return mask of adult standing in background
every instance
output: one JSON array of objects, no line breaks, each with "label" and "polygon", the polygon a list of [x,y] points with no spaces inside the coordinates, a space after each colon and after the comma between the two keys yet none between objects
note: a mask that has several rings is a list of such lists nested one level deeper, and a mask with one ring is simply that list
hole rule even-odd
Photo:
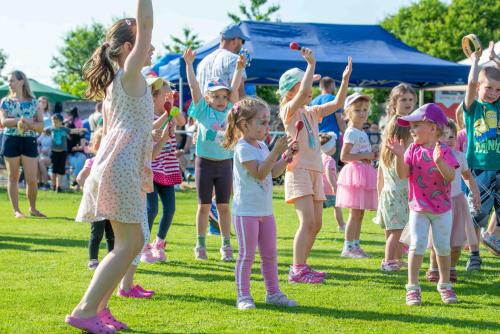
[{"label": "adult standing in background", "polygon": [[[341,149],[341,145],[340,134],[345,132],[346,127],[346,123],[342,117],[343,110],[339,108],[336,112],[325,117],[319,125],[319,132],[322,133],[334,132],[337,136],[336,147],[336,152],[333,156],[338,165]],[[326,76],[320,80],[320,84],[321,94],[315,98],[310,102],[311,106],[318,105],[322,105],[335,99],[335,95],[333,95],[335,88],[335,84],[334,80],[330,77]]]},{"label": "adult standing in background", "polygon": [[49,102],[48,98],[44,96],[40,96],[38,99],[38,106],[42,111],[44,127],[44,129],[49,128],[52,126],[51,119],[51,115],[49,109]]},{"label": "adult standing in background", "polygon": [[0,101],[0,117],[2,125],[5,127],[4,136],[3,154],[4,156],[9,178],[8,185],[8,193],[14,212],[16,218],[25,218],[24,214],[20,210],[18,201],[19,193],[18,187],[20,166],[22,166],[24,171],[26,182],[26,190],[30,207],[29,211],[32,216],[41,217],[46,217],[41,212],[36,209],[38,164],[38,159],[37,138],[39,133],[42,132],[44,124],[42,110],[37,107],[37,101],[32,93],[27,77],[22,71],[14,71],[8,76],[9,90],[9,95]]},{"label": "adult standing in background", "polygon": [[[206,86],[209,81],[215,78],[219,78],[227,84],[230,85],[236,68],[236,64],[239,57],[238,55],[245,41],[249,41],[251,39],[243,33],[238,24],[232,24],[222,29],[219,48],[208,55],[197,65],[197,80],[203,95],[205,92]],[[239,96],[241,97],[245,96],[244,81],[246,78],[246,73],[244,70],[243,75],[243,79],[239,89]]]}]

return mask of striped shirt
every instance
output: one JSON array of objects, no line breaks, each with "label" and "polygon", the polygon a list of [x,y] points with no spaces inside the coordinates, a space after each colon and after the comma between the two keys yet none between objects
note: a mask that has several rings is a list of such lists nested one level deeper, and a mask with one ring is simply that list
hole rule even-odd
[{"label": "striped shirt", "polygon": [[152,163],[153,177],[154,182],[163,185],[174,185],[182,183],[182,179],[179,162],[176,156],[176,139],[175,134],[171,137],[169,142],[165,144],[160,153]]}]

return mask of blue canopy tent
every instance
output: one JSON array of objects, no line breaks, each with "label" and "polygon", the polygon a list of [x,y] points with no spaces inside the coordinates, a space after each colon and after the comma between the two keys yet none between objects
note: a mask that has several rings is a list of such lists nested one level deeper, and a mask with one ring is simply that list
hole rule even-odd
[{"label": "blue canopy tent", "polygon": [[[313,50],[317,60],[316,73],[339,80],[346,65],[348,55],[353,57],[353,71],[350,81],[351,85],[362,87],[391,87],[403,81],[419,88],[449,84],[466,84],[468,74],[468,67],[427,55],[405,44],[378,25],[350,25],[307,23],[280,23],[249,21],[242,21],[239,26],[252,39],[243,46],[249,50],[252,56],[251,66],[247,68],[247,83],[277,85],[281,74],[292,67],[305,68],[306,64],[299,52],[289,49],[289,42],[294,41]],[[159,75],[171,81],[179,81],[180,86],[186,83],[185,65],[180,57],[159,68]],[[218,37],[197,50],[197,57],[194,64],[195,69],[200,60],[220,46]]]}]

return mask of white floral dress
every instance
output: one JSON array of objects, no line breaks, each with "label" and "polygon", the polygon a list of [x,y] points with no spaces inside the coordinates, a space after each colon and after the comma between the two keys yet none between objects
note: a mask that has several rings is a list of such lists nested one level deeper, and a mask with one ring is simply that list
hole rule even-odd
[{"label": "white floral dress", "polygon": [[75,221],[90,222],[107,219],[124,223],[136,223],[143,224],[146,218],[146,193],[153,191],[153,177],[151,167],[151,162],[153,143],[151,134],[154,114],[152,97],[149,86],[142,97],[131,97],[124,91],[121,81],[122,71],[119,71],[108,89],[107,96],[103,104],[104,129],[105,133],[96,156],[90,173],[83,188],[83,197]]}]

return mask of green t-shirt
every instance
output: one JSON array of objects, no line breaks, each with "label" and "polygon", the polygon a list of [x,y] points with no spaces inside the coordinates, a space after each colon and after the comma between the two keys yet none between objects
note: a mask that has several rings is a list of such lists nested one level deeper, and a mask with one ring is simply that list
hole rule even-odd
[{"label": "green t-shirt", "polygon": [[464,116],[466,128],[468,149],[467,147],[467,161],[471,169],[490,170],[500,170],[500,99],[493,103],[488,103],[475,100],[468,111],[464,108]]}]

